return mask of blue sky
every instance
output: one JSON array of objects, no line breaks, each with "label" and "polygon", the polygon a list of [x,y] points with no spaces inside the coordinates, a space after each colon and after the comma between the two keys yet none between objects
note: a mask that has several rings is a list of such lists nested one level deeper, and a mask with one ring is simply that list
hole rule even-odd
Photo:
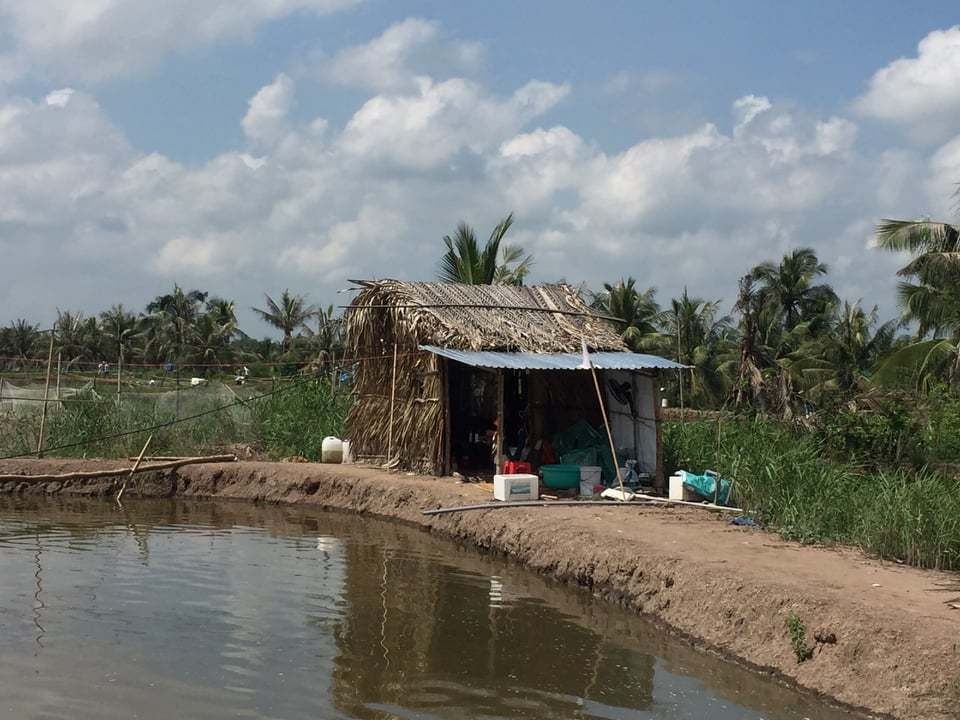
[{"label": "blue sky", "polygon": [[236,298],[248,331],[265,332],[246,309],[286,287],[321,303],[335,302],[346,277],[392,275],[423,280],[433,275],[441,237],[462,217],[484,231],[511,208],[518,215],[513,238],[537,256],[535,280],[585,282],[592,287],[625,274],[658,288],[661,301],[683,288],[731,303],[739,274],[798,245],[812,245],[833,269],[831,278],[842,294],[893,313],[894,271],[902,259],[869,248],[872,225],[882,216],[952,213],[951,184],[960,181],[960,28],[947,2],[877,2],[465,3],[370,0],[255,0],[225,6],[212,0],[103,0],[95,5],[47,0],[0,2],[0,252],[17,272],[0,294],[0,323],[23,315],[48,324],[56,307],[95,312],[116,301],[137,309],[176,282]]}]

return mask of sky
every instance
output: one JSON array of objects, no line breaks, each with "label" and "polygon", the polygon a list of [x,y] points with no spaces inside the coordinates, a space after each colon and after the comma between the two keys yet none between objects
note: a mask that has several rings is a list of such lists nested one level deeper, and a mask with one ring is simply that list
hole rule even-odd
[{"label": "sky", "polygon": [[895,272],[905,259],[872,247],[873,226],[883,217],[958,218],[956,185],[960,180],[960,29],[954,3],[850,2],[511,2],[499,0],[471,3],[376,0],[84,0],[0,0],[0,324],[23,317],[49,328],[59,308],[94,314],[118,302],[135,311],[176,284],[235,299],[242,328],[257,337],[270,331],[249,309],[287,288],[320,305],[347,303],[348,279],[382,277],[422,280],[435,278],[444,235],[464,219],[484,238],[506,212],[516,213],[509,239],[536,257],[531,282],[566,281],[592,288],[630,275],[664,302],[681,291],[732,306],[738,278],[752,266],[801,246],[813,247],[830,269],[830,280],[841,296],[896,315]]}]

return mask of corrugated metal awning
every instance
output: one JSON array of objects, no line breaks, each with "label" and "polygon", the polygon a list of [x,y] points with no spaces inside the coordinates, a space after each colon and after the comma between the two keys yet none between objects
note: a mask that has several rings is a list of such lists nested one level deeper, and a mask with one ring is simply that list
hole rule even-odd
[{"label": "corrugated metal awning", "polygon": [[[470,366],[488,368],[523,370],[582,370],[583,358],[581,353],[543,353],[521,352],[465,351],[422,344],[421,349]],[[658,356],[628,352],[590,352],[590,359],[593,366],[598,369],[609,370],[674,370],[688,367]]]}]

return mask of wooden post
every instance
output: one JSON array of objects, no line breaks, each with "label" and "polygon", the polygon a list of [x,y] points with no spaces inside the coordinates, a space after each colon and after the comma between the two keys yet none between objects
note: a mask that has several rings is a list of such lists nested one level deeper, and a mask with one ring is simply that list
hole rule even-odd
[{"label": "wooden post", "polygon": [[656,433],[656,449],[655,468],[654,487],[663,492],[665,488],[665,474],[663,464],[662,412],[659,385],[660,375],[655,375],[653,379],[654,414]]},{"label": "wooden post", "polygon": [[118,357],[117,378],[116,395],[117,393],[117,407],[119,408],[121,404],[121,381],[122,373],[123,351],[122,341],[119,345]]},{"label": "wooden post", "polygon": [[4,379],[1,375],[0,377],[0,402],[2,402],[3,393]]},{"label": "wooden post", "polygon": [[39,433],[37,449],[37,455],[38,459],[44,457],[42,452],[44,437],[45,425],[49,395],[49,389],[51,376],[54,344],[55,337],[54,328],[50,332],[50,340],[46,375]]},{"label": "wooden post", "polygon": [[397,344],[394,342],[392,369],[391,385],[390,406],[388,437],[388,451],[386,461],[388,465],[392,461],[393,455],[394,423],[397,362]]},{"label": "wooden post", "polygon": [[56,387],[56,396],[58,403],[61,401],[61,357],[62,353],[58,350],[57,357],[57,364]]},{"label": "wooden post", "polygon": [[505,381],[504,371],[501,369],[497,371],[498,384],[497,393],[497,425],[496,440],[495,463],[495,473],[501,473],[503,466],[504,429]]},{"label": "wooden post", "polygon": [[178,362],[176,369],[176,377],[175,400],[175,418],[179,420],[180,410],[180,368]]},{"label": "wooden post", "polygon": [[443,457],[443,464],[442,473],[446,475],[452,474],[452,414],[450,392],[449,360],[445,359],[435,359],[435,362],[440,362],[440,377],[442,385],[441,389],[443,402],[444,424]]}]

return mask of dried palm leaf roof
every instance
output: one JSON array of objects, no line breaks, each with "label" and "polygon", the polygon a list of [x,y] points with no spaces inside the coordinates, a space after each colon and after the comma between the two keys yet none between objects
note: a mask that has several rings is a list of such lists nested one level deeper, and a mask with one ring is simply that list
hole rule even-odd
[{"label": "dried palm leaf roof", "polygon": [[612,324],[592,312],[576,290],[562,284],[532,286],[479,285],[427,282],[406,282],[394,280],[357,281],[362,289],[347,311],[347,331],[355,348],[382,339],[387,319],[392,315],[393,334],[408,343],[429,344],[464,350],[491,350],[537,352],[578,352],[581,348],[581,338],[585,338],[590,349],[596,351],[628,351]]}]

